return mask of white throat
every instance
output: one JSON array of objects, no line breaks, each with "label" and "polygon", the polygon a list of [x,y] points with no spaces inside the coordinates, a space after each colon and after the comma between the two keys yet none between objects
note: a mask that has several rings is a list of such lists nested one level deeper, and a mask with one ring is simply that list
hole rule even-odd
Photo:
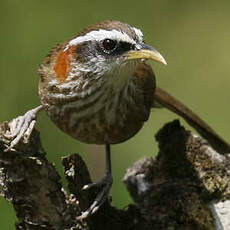
[{"label": "white throat", "polygon": [[123,89],[129,82],[133,75],[137,65],[137,61],[131,61],[127,62],[122,64],[123,65],[116,66],[109,72],[105,73],[104,78],[107,79],[108,83],[108,85],[111,85],[114,91],[119,91]]}]

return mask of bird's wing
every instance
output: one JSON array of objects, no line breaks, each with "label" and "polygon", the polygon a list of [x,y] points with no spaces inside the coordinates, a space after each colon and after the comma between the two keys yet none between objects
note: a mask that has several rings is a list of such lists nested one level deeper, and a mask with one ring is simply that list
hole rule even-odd
[{"label": "bird's wing", "polygon": [[185,121],[194,128],[195,128],[197,132],[207,140],[214,149],[220,153],[230,153],[230,144],[228,143],[221,137],[205,122],[198,116],[194,113],[187,107],[179,101],[172,96],[170,95],[162,89],[157,87],[155,91],[154,101],[155,101],[153,105],[155,107],[159,107],[159,104],[175,113],[184,118]]}]

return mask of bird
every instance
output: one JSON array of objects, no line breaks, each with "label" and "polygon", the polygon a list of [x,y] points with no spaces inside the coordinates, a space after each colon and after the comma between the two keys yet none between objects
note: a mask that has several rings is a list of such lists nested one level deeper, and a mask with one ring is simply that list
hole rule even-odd
[{"label": "bird", "polygon": [[101,188],[89,208],[81,213],[80,219],[86,218],[97,211],[107,199],[113,181],[112,177],[111,154],[110,145],[122,143],[134,136],[148,119],[152,108],[165,107],[182,117],[202,135],[217,149],[222,152],[229,152],[230,145],[225,141],[207,124],[182,103],[162,89],[156,86],[156,80],[155,75],[148,61],[152,60],[166,65],[166,60],[156,49],[146,43],[143,38],[142,30],[123,22],[112,20],[107,20],[87,27],[75,36],[59,44],[51,50],[39,68],[38,72],[40,76],[39,93],[41,104],[18,118],[15,128],[9,136],[12,140],[7,151],[14,149],[23,137],[31,133],[35,125],[37,115],[40,111],[44,110],[58,128],[75,139],[88,144],[105,145],[106,160],[105,173],[101,180],[84,186],[84,190],[97,186]]}]

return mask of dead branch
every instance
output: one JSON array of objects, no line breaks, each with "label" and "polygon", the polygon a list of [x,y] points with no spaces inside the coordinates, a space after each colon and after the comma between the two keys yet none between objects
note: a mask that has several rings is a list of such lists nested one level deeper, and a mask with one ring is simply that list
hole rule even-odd
[{"label": "dead branch", "polygon": [[11,131],[11,122],[5,122],[0,125],[0,194],[13,204],[18,220],[15,229],[56,229],[61,230],[74,229],[78,230],[87,229],[119,229],[126,230],[133,229],[137,230],[142,229],[148,230],[153,229],[159,230],[174,229],[193,230],[230,229],[230,212],[228,208],[230,203],[230,162],[228,154],[222,155],[211,148],[205,140],[186,130],[176,120],[165,125],[156,136],[159,146],[159,152],[156,158],[144,158],[136,162],[132,167],[128,169],[124,178],[124,182],[134,201],[134,204],[130,204],[126,210],[120,210],[111,206],[108,200],[99,211],[83,222],[77,221],[76,217],[89,206],[93,199],[96,191],[92,188],[89,192],[80,190],[84,185],[90,182],[90,176],[86,165],[78,154],[74,154],[64,157],[62,161],[69,191],[65,191],[62,187],[59,176],[53,164],[46,159],[46,154],[41,144],[38,131],[34,130],[28,144],[20,143],[16,151],[4,152],[10,141],[3,135]]}]

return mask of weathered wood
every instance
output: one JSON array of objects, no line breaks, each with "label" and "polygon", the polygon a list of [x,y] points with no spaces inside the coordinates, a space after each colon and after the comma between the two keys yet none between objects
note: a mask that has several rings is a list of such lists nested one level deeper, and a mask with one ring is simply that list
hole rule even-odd
[{"label": "weathered wood", "polygon": [[120,229],[124,230],[133,229],[137,230],[142,229],[148,230],[153,229],[159,230],[174,229],[180,230],[219,229],[230,229],[229,221],[230,215],[228,209],[220,216],[230,199],[230,162],[228,154],[222,155],[211,148],[205,140],[186,130],[176,120],[165,125],[156,136],[159,146],[159,153],[156,158],[145,158],[138,161],[128,169],[124,178],[124,182],[134,201],[134,204],[130,204],[126,210],[120,210],[111,206],[108,200],[99,211],[84,221],[78,221],[76,217],[89,206],[95,195],[95,187],[88,191],[82,191],[82,187],[91,181],[86,164],[78,154],[72,154],[62,159],[65,175],[68,182],[68,192],[63,189],[57,172],[53,164],[46,159],[46,154],[41,145],[38,131],[34,130],[28,143],[19,143],[16,151],[4,152],[10,141],[3,135],[9,132],[11,123],[4,122],[0,126],[0,175],[1,195],[12,203],[18,218],[17,229],[96,229]]}]

